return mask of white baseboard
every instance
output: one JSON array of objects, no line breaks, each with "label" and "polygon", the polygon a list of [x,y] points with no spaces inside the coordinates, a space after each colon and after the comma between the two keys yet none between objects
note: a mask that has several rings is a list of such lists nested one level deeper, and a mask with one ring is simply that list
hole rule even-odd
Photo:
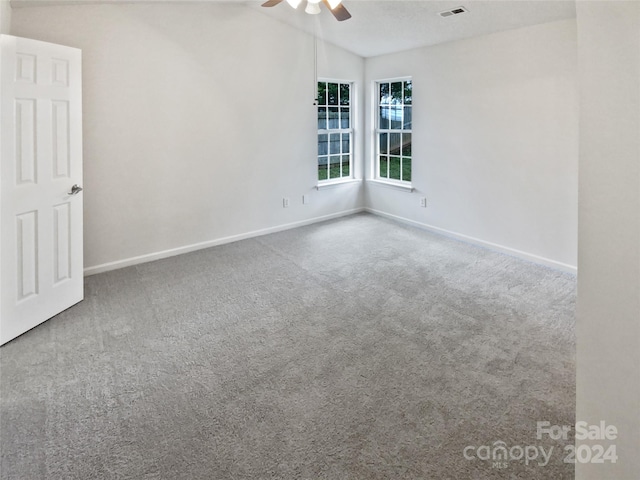
[{"label": "white baseboard", "polygon": [[459,240],[480,246],[562,271],[573,274],[577,274],[577,267],[567,264],[476,238],[412,220],[370,208],[363,207],[344,211],[328,215],[254,231],[176,248],[125,259],[85,268],[83,275],[87,276],[170,257],[203,249],[278,232],[292,229],[358,213],[366,212]]},{"label": "white baseboard", "polygon": [[277,226],[236,235],[225,237],[190,245],[134,257],[85,268],[84,275],[87,276],[162,259],[199,250],[238,241],[292,229],[358,213],[365,211],[365,208],[357,208],[332,214]]},{"label": "white baseboard", "polygon": [[532,262],[553,268],[568,273],[577,274],[577,267],[536,255],[476,238],[412,220],[370,208],[364,208],[363,210],[369,213],[383,217],[442,235],[469,243],[485,247],[491,250],[506,254]]}]

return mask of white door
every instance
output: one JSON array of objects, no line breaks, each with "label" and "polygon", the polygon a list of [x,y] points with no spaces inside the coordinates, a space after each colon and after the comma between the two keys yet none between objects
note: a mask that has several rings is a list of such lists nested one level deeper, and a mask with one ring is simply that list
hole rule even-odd
[{"label": "white door", "polygon": [[81,189],[82,173],[81,53],[78,49],[1,34],[0,89],[0,211],[0,346],[83,299],[83,209]]}]

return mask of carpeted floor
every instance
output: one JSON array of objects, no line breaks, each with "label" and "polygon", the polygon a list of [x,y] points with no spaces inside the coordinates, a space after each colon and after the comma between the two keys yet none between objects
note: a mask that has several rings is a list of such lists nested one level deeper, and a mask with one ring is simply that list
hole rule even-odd
[{"label": "carpeted floor", "polygon": [[[573,479],[574,465],[564,463],[564,446],[574,442],[535,438],[537,420],[564,426],[574,424],[575,370],[574,310],[576,278],[569,275],[365,214],[253,239],[86,278],[86,300],[1,348],[1,479],[434,479]],[[518,452],[540,447],[553,452],[546,466],[541,455],[527,465]],[[501,444],[508,449],[507,460],[498,464],[481,458]]]}]

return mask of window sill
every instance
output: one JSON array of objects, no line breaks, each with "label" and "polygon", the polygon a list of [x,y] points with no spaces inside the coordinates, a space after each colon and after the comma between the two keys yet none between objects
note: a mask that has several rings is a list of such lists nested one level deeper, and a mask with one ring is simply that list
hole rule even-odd
[{"label": "window sill", "polygon": [[372,183],[370,184],[397,189],[408,192],[412,192],[416,189],[410,184],[406,184],[387,181],[376,179],[368,179],[367,182]]},{"label": "window sill", "polygon": [[343,180],[330,181],[319,183],[314,187],[318,190],[341,185],[363,182],[362,181],[361,179],[345,179],[347,180],[341,179]]}]

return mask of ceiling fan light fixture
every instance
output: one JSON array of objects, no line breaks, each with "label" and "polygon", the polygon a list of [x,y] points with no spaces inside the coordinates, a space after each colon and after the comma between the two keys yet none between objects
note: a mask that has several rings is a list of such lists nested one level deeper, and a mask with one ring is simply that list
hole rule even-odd
[{"label": "ceiling fan light fixture", "polygon": [[314,1],[316,0],[309,0],[307,1],[307,5],[304,11],[308,14],[313,14],[313,15],[321,13],[320,7],[319,4],[320,0]]},{"label": "ceiling fan light fixture", "polygon": [[[323,2],[330,11],[335,19],[341,22],[350,19],[351,15],[342,3],[342,0],[307,0],[305,11],[308,14],[316,15],[321,13],[320,3]],[[260,6],[265,7],[274,7],[284,2],[284,0],[267,0]],[[302,4],[302,0],[286,0],[289,5],[295,9]]]}]

